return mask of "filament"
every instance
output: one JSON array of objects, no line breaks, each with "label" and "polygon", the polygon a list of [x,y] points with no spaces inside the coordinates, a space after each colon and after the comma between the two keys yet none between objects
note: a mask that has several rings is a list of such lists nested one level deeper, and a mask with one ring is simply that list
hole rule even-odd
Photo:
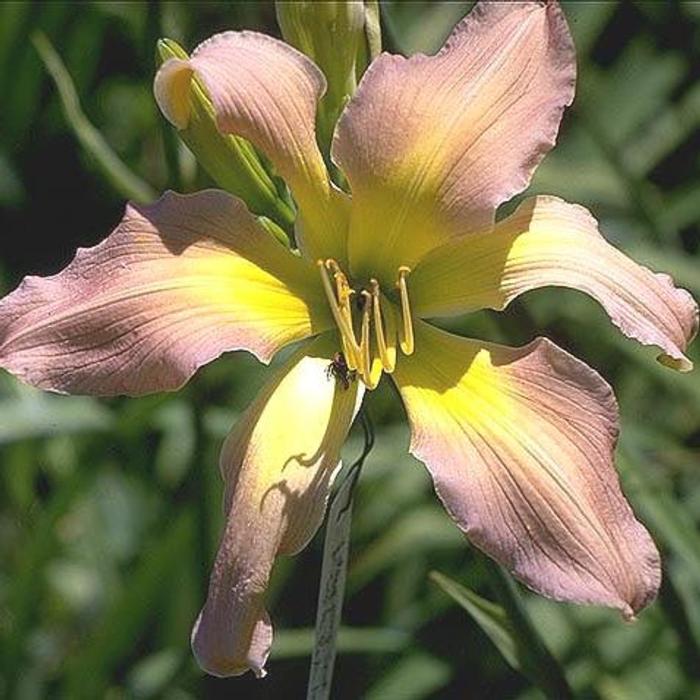
[{"label": "filament", "polygon": [[[398,317],[398,309],[384,297],[385,305],[383,309],[381,288],[377,279],[371,278],[367,289],[357,290],[351,287],[345,274],[334,259],[317,260],[317,264],[331,312],[338,329],[342,349],[348,369],[355,371],[368,389],[375,389],[383,371],[389,373],[394,371],[397,359],[397,340],[403,354],[409,355],[414,352],[414,330],[407,284],[407,278],[411,271],[407,266],[398,267],[396,285],[401,313],[400,324]],[[353,319],[353,312],[358,312],[360,316]],[[352,304],[354,295],[359,303]]]},{"label": "filament", "polygon": [[402,319],[400,339],[400,345],[402,352],[406,355],[411,355],[414,351],[414,334],[406,278],[411,269],[405,266],[401,266],[398,271],[398,275],[397,286],[399,290],[401,303]]},{"label": "filament", "polygon": [[370,341],[370,327],[372,299],[370,294],[365,289],[361,293],[364,300],[361,322],[361,338],[360,345],[361,367],[359,370],[363,377],[363,381],[369,386],[372,360],[371,356]]},{"label": "filament", "polygon": [[375,333],[379,355],[384,371],[391,373],[395,367],[395,359],[390,356],[387,346],[381,310],[380,295],[380,288],[376,279],[371,279],[370,283],[372,291],[372,299],[373,319],[375,327]]}]

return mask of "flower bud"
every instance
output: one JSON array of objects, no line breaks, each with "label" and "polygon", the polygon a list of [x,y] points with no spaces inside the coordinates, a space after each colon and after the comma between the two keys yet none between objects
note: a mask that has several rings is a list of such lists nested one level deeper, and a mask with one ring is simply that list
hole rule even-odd
[{"label": "flower bud", "polygon": [[[243,199],[253,213],[266,216],[286,228],[290,228],[294,220],[294,210],[283,197],[283,185],[278,185],[266,169],[259,155],[248,141],[240,137],[223,134],[217,128],[212,104],[204,88],[195,75],[191,81],[189,119],[186,128],[178,130],[178,135],[194,154],[200,164],[218,186]],[[188,59],[186,51],[171,39],[160,39],[157,44],[157,53],[160,64],[171,58]]]},{"label": "flower bud", "polygon": [[296,48],[312,58],[325,74],[328,85],[326,93],[320,102],[317,122],[318,130],[318,139],[324,153],[328,153],[335,124],[345,104],[355,91],[359,79],[369,63],[381,51],[379,8],[376,0],[331,0],[324,2],[313,0],[285,1],[276,1],[276,14],[284,39]]}]

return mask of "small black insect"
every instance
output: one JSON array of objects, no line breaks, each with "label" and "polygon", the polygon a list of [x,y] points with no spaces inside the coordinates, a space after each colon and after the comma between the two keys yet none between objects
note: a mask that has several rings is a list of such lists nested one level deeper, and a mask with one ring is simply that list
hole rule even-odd
[{"label": "small black insect", "polygon": [[350,383],[356,380],[357,371],[349,369],[343,352],[336,352],[332,360],[326,369],[326,375],[329,380],[333,378],[340,383],[343,389],[346,390],[350,387]]}]

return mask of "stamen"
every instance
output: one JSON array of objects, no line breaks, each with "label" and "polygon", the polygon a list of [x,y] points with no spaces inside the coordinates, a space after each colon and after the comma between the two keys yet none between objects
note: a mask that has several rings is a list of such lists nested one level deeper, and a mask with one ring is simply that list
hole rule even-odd
[{"label": "stamen", "polygon": [[395,358],[391,357],[387,347],[382,316],[380,298],[380,289],[379,284],[376,279],[371,279],[370,283],[372,291],[372,296],[373,318],[375,329],[375,333],[379,355],[384,371],[391,373],[395,367]]},{"label": "stamen", "polygon": [[[340,313],[344,317],[347,327],[353,330],[353,339],[354,333],[351,309],[351,298],[355,291],[350,288],[345,275],[333,260],[326,260],[326,268],[334,271],[334,278],[336,285],[336,292]],[[350,370],[357,370],[355,353],[347,350],[348,343],[341,332],[341,338],[346,358],[346,363]]]},{"label": "stamen", "polygon": [[341,331],[340,338],[342,347],[347,366],[350,371],[357,371],[357,366],[354,348],[351,348],[343,333]]},{"label": "stamen", "polygon": [[326,295],[335,321],[339,329],[348,367],[352,369],[358,367],[360,350],[356,340],[352,326],[338,304],[338,300],[331,284],[330,278],[327,269],[327,262],[318,259],[317,263]]},{"label": "stamen", "polygon": [[366,290],[362,290],[361,294],[364,299],[364,303],[361,321],[361,333],[360,350],[361,366],[359,370],[365,383],[369,386],[371,382],[370,376],[372,362],[370,344],[370,330],[371,296]]},{"label": "stamen", "polygon": [[414,351],[414,335],[406,278],[411,270],[405,266],[401,266],[398,270],[398,275],[397,286],[400,293],[402,316],[402,324],[400,336],[400,345],[402,352],[406,355],[411,355]]}]

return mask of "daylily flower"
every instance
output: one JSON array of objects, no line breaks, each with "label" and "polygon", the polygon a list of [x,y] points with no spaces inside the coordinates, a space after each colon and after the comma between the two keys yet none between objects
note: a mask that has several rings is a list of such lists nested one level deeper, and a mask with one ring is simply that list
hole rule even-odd
[{"label": "daylily flower", "polygon": [[365,393],[387,373],[401,394],[412,430],[411,451],[428,466],[441,502],[472,543],[501,563],[533,590],[557,600],[612,606],[629,619],[654,598],[661,578],[658,550],[623,496],[613,462],[618,420],[614,393],[597,373],[543,337],[519,349],[458,337],[432,326],[424,319],[503,307],[526,290],[547,286],[572,287],[594,297],[625,335],[661,349],[660,362],[684,371],[692,367],[684,352],[698,327],[698,309],[688,293],[632,261],[605,241],[589,211],[551,196],[525,199],[511,215],[496,221],[497,207],[526,188],[537,164],[553,145],[563,111],[574,97],[575,57],[565,18],[555,2],[482,2],[458,24],[439,54],[406,58],[384,53],[371,64],[336,126],[331,155],[349,184],[347,195],[331,183],[314,130],[316,104],[324,90],[324,76],[308,58],[281,41],[253,32],[225,32],[202,43],[189,58],[167,60],[156,75],[155,96],[165,116],[179,129],[187,128],[193,75],[209,92],[220,131],[249,139],[288,183],[298,208],[296,253],[268,234],[240,200],[214,189],[186,196],[170,193],[151,206],[129,205],[122,221],[102,244],[79,252],[65,271],[48,278],[29,277],[0,304],[0,365],[35,386],[59,392],[138,395],[179,388],[200,367],[225,351],[245,349],[267,363],[280,348],[302,341],[276,371],[229,435],[221,453],[227,519],[206,602],[193,630],[192,645],[200,665],[214,675],[263,674],[273,631],[262,601],[275,556],[300,551],[318,528],[339,462],[339,451]]}]

